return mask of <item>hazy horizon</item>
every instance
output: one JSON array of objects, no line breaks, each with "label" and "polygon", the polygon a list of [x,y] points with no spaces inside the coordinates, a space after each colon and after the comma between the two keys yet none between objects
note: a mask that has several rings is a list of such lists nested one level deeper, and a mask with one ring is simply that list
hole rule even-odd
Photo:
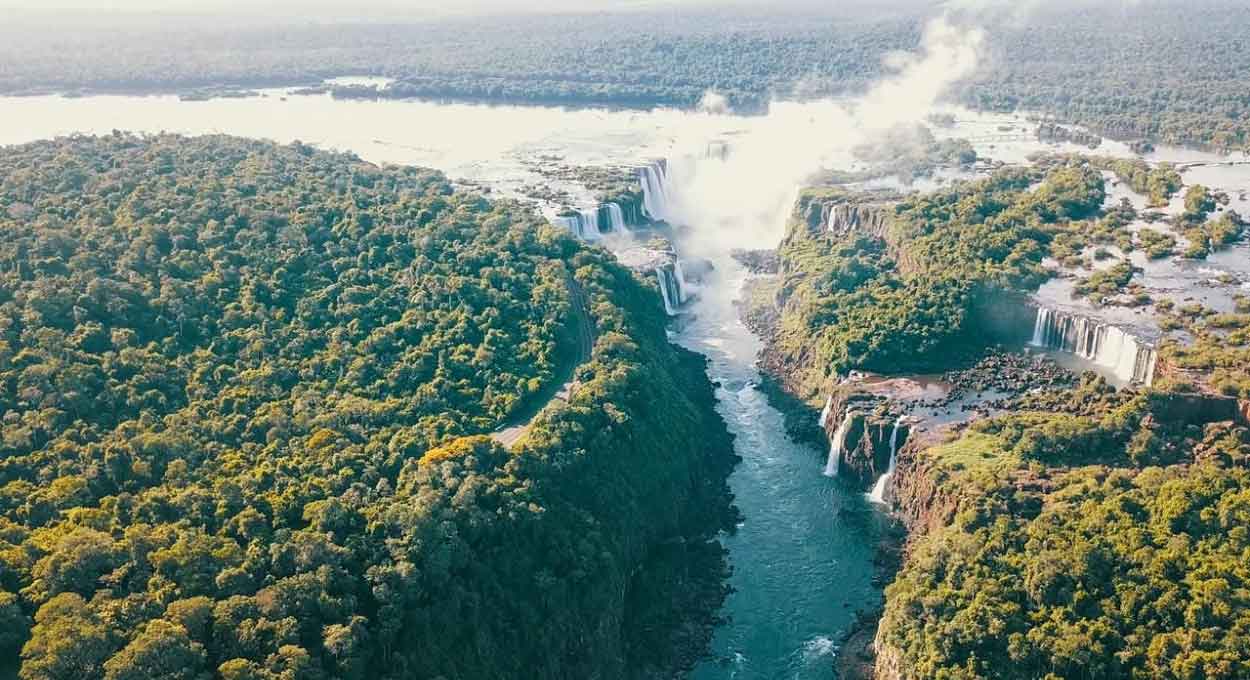
[{"label": "hazy horizon", "polygon": [[[239,0],[119,0],[96,4],[88,0],[0,0],[0,11],[40,14],[75,12],[86,14],[193,14],[260,16],[279,16],[298,11],[303,18],[326,18],[397,16],[418,17],[487,14],[544,14],[548,13],[641,11],[686,8],[762,9],[758,2],[750,0],[549,0],[540,5],[516,0],[463,0],[453,3],[442,0],[368,0],[358,3],[329,0],[264,0],[258,3]],[[936,0],[781,0],[769,5],[768,10],[813,10],[834,11],[840,8],[863,7],[886,9],[908,6],[918,7],[943,4]]]}]

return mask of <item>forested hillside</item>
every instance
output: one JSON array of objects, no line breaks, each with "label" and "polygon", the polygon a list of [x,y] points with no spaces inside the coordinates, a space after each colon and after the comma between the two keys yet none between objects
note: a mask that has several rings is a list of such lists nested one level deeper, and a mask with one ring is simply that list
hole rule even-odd
[{"label": "forested hillside", "polygon": [[[602,250],[584,247],[521,207],[455,191],[434,171],[368,165],[351,156],[231,138],[117,135],[73,138],[0,149],[0,619],[0,656],[19,665],[22,680],[105,677],[114,680],[148,678],[623,677],[676,663],[671,641],[697,582],[669,574],[672,544],[705,554],[707,577],[718,585],[720,554],[700,547],[731,518],[724,481],[733,457],[700,358],[667,344],[659,296]],[[571,346],[571,281],[585,290],[597,338],[591,360],[578,369],[571,403],[549,407],[511,452],[483,437],[548,385]]]},{"label": "forested hillside", "polygon": [[952,441],[915,453],[901,491],[904,505],[946,525],[916,537],[904,568],[887,591],[887,603],[879,637],[878,678],[980,678],[1235,679],[1250,675],[1250,569],[1247,524],[1250,519],[1250,430],[1233,420],[1228,403],[1195,395],[1118,393],[1089,378],[1076,390],[1046,393],[1023,400],[1012,414],[975,423]]},{"label": "forested hillside", "polygon": [[1085,160],[1076,159],[1047,168],[1007,168],[986,179],[920,195],[877,198],[837,188],[814,188],[803,191],[778,253],[781,264],[780,294],[765,303],[775,308],[779,323],[767,340],[766,363],[805,399],[848,370],[939,372],[984,349],[992,338],[978,320],[978,305],[1014,291],[1031,290],[1048,277],[1042,261],[1074,234],[1114,233],[1095,218],[1105,198],[1103,176]]},{"label": "forested hillside", "polygon": [[[879,680],[1062,678],[1238,679],[1250,674],[1247,518],[1250,511],[1250,430],[1246,426],[1244,301],[1236,313],[1218,314],[1199,305],[1157,304],[1169,327],[1188,331],[1162,344],[1164,370],[1151,387],[1114,388],[1090,372],[1074,387],[1041,384],[1011,391],[983,412],[964,413],[952,423],[919,421],[891,461],[886,498],[912,532],[899,571],[886,592],[885,603],[870,661]],[[1001,324],[1015,326],[1017,347],[1033,332],[1036,313],[1011,292],[1028,292],[1050,275],[1043,260],[1083,262],[1095,246],[1150,249],[1152,242],[1127,232],[1137,212],[1128,204],[1106,206],[1104,171],[1166,205],[1182,183],[1174,167],[1096,157],[1056,156],[926,194],[854,193],[837,186],[803,190],[778,254],[779,276],[753,304],[773,313],[753,315],[771,323],[763,364],[793,395],[817,404],[824,393],[843,410],[827,422],[864,422],[863,410],[883,408],[856,379],[842,380],[854,369],[905,377],[948,371],[942,379],[959,386],[961,365],[996,342]],[[1113,295],[1125,284],[1112,281],[1124,265],[1076,281],[1077,294]],[[886,421],[924,409],[902,391]],[[1188,211],[1205,221],[1202,188],[1191,189]],[[1010,379],[1004,362],[992,365],[993,379]],[[844,479],[856,474],[845,456],[840,463]]]}]

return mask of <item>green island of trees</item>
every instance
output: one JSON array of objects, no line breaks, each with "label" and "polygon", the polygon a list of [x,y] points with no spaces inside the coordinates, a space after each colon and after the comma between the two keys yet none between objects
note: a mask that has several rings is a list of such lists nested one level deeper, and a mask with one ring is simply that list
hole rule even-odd
[{"label": "green island of trees", "polygon": [[[117,133],[0,148],[0,621],[0,654],[22,680],[135,679],[314,680],[324,678],[631,677],[678,663],[685,610],[718,606],[724,556],[708,538],[733,519],[725,479],[734,461],[700,358],[666,342],[664,313],[653,288],[598,249],[581,245],[521,206],[454,191],[442,175],[422,169],[372,166],[348,155],[225,137],[134,136]],[[552,402],[510,451],[484,436],[522,410],[556,376],[572,347],[571,283],[584,290],[597,341],[568,402]],[[686,555],[698,556],[712,586],[685,574]]]},{"label": "green island of trees", "polygon": [[[928,194],[888,199],[874,206],[873,199],[838,188],[805,190],[778,254],[782,263],[781,298],[775,301],[780,307],[780,322],[768,341],[769,360],[798,376],[793,385],[806,399],[835,377],[855,368],[891,373],[945,370],[954,358],[981,350],[989,339],[978,322],[980,304],[1008,292],[1033,289],[1048,277],[1042,261],[1051,254],[1050,244],[1080,221],[1097,216],[1105,197],[1102,175],[1090,164],[1073,162],[1046,168],[1008,168],[984,180],[963,183]],[[813,206],[854,204],[863,215],[873,211],[880,216],[881,234],[866,233],[860,228],[838,233],[819,220],[806,219]]]}]

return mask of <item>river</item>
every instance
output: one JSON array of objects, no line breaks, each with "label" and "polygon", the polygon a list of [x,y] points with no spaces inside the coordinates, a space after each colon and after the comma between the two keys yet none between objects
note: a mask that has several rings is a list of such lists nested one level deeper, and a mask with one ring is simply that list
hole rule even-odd
[{"label": "river", "polygon": [[[681,344],[710,358],[709,376],[720,384],[718,409],[736,438],[735,446],[742,460],[730,480],[744,520],[735,533],[724,537],[733,570],[726,613],[730,621],[715,632],[712,657],[696,669],[694,679],[743,678],[811,679],[832,678],[835,649],[855,619],[855,612],[879,602],[880,592],[872,583],[877,520],[862,494],[822,475],[823,453],[788,439],[782,416],[756,387],[760,377],[754,362],[762,343],[740,322],[728,296],[704,296],[688,313],[690,318],[676,337]],[[717,258],[716,284],[735,291],[747,275],[733,260]]]},{"label": "river", "polygon": [[[855,612],[879,601],[881,593],[871,584],[878,523],[863,496],[822,475],[824,453],[788,440],[781,416],[755,387],[759,377],[755,362],[760,343],[739,321],[731,301],[747,274],[726,255],[732,246],[775,246],[796,188],[807,170],[794,159],[826,166],[845,161],[848,140],[833,132],[840,122],[830,104],[780,106],[774,116],[753,118],[662,110],[645,112],[390,101],[339,101],[326,96],[295,96],[284,90],[269,90],[253,98],[184,102],[174,97],[0,97],[0,144],[13,144],[72,133],[108,133],[115,129],[141,132],[222,133],[291,142],[295,140],[353,153],[370,162],[424,165],[490,189],[497,195],[523,197],[526,185],[552,183],[534,170],[535,163],[558,162],[574,165],[631,164],[658,157],[673,158],[727,139],[734,161],[703,169],[677,188],[676,220],[688,228],[685,246],[716,263],[716,272],[678,325],[674,340],[710,357],[709,376],[719,383],[719,409],[734,434],[741,462],[730,481],[744,519],[737,531],[722,538],[729,551],[734,589],[722,614],[728,621],[715,632],[712,654],[693,674],[699,680],[722,678],[815,679],[832,677],[836,644],[853,622]],[[938,134],[976,138],[981,153],[1013,163],[1044,147],[1026,136],[1007,140],[997,133],[1005,124],[1024,125],[1018,118],[957,111],[959,124]],[[581,200],[590,200],[590,191],[574,185],[560,187]],[[1230,189],[1250,172],[1243,168],[1229,171]],[[1167,149],[1173,160],[1207,160]],[[1204,168],[1202,176],[1219,182],[1218,169]],[[1127,150],[1114,145],[1101,151],[1128,156]],[[539,204],[549,215],[554,206]]]}]

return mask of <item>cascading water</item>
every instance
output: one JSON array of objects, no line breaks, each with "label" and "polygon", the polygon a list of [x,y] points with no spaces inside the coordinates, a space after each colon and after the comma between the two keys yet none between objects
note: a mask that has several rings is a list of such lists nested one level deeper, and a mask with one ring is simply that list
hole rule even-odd
[{"label": "cascading water", "polygon": [[834,434],[831,440],[829,456],[824,473],[826,477],[837,477],[839,473],[843,449],[848,430],[855,414],[852,412],[848,412]]},{"label": "cascading water", "polygon": [[890,456],[887,471],[876,482],[868,497],[873,503],[886,504],[886,494],[896,470],[898,446],[898,436],[905,417],[901,416],[894,423],[890,441]]},{"label": "cascading water", "polygon": [[669,316],[676,316],[679,312],[679,308],[683,301],[681,291],[681,285],[675,264],[671,263],[656,267],[655,271],[666,312]]},{"label": "cascading water", "polygon": [[680,259],[675,259],[673,265],[678,293],[678,300],[680,304],[685,304],[689,299],[689,294],[688,287]]},{"label": "cascading water", "polygon": [[821,429],[824,429],[827,423],[828,418],[833,402],[833,395],[829,395],[821,412],[818,424]]},{"label": "cascading water", "polygon": [[623,210],[618,203],[605,203],[602,209],[606,209],[608,220],[607,225],[611,232],[617,234],[623,234],[628,232],[628,228],[625,222]]},{"label": "cascading water", "polygon": [[643,194],[643,209],[648,218],[658,221],[666,219],[668,203],[668,182],[667,161],[660,160],[638,168],[638,175]]},{"label": "cascading water", "polygon": [[596,240],[602,237],[599,225],[599,208],[583,210],[577,214],[556,216],[552,223],[564,227],[579,239],[590,241]]},{"label": "cascading water", "polygon": [[1031,344],[1036,347],[1072,353],[1110,371],[1119,379],[1129,383],[1152,385],[1157,359],[1155,348],[1117,326],[1086,317],[1048,308],[1039,308]]}]

